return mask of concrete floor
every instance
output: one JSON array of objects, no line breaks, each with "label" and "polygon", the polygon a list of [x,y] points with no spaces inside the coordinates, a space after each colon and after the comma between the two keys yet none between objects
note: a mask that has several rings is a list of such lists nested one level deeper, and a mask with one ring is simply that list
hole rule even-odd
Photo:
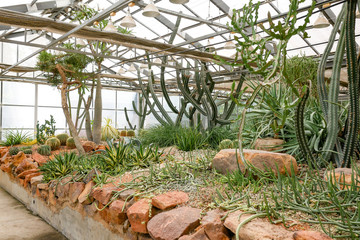
[{"label": "concrete floor", "polygon": [[34,215],[20,202],[14,198],[1,188],[0,189],[0,240],[67,240],[62,234],[58,232],[51,226],[39,217]]}]

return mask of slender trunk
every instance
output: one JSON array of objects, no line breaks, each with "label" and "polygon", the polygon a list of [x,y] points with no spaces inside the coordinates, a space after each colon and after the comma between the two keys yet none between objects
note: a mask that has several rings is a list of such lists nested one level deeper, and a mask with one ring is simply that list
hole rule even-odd
[{"label": "slender trunk", "polygon": [[94,114],[93,133],[93,141],[97,144],[99,144],[101,140],[101,131],[102,111],[102,101],[101,92],[102,88],[100,74],[101,66],[101,62],[99,62],[98,65],[98,69],[99,73],[97,77],[96,94],[94,108]]}]

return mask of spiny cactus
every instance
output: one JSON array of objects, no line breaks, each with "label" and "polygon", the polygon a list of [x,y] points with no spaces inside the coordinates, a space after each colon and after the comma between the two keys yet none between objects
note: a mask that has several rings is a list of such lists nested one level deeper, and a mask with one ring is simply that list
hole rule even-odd
[{"label": "spiny cactus", "polygon": [[133,130],[128,130],[126,134],[127,137],[135,137],[135,131]]},{"label": "spiny cactus", "polygon": [[24,153],[25,154],[32,154],[32,149],[26,149],[22,150]]},{"label": "spiny cactus", "polygon": [[56,139],[57,137],[60,141],[60,144],[63,146],[67,145],[66,144],[66,142],[69,137],[70,136],[66,133],[64,133],[56,135]]},{"label": "spiny cactus", "polygon": [[76,147],[75,144],[74,139],[71,137],[69,137],[66,141],[66,146],[69,148],[75,148]]},{"label": "spiny cactus", "polygon": [[55,137],[51,137],[53,138],[49,138],[46,142],[45,144],[49,146],[50,146],[51,150],[54,151],[52,150],[57,150],[60,146],[61,144],[59,139]]},{"label": "spiny cactus", "polygon": [[9,150],[9,154],[12,156],[17,154],[18,152],[19,154],[20,149],[17,147],[11,147]]},{"label": "spiny cactus", "polygon": [[44,156],[50,156],[51,154],[51,150],[50,146],[46,145],[42,145],[38,147],[37,150],[38,153]]},{"label": "spiny cactus", "polygon": [[226,139],[222,140],[219,144],[219,149],[226,149],[233,148],[233,141],[229,139]]}]

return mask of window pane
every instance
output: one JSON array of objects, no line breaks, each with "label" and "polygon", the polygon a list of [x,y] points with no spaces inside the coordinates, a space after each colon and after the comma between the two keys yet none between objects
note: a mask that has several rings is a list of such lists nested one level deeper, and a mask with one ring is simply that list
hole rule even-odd
[{"label": "window pane", "polygon": [[[130,127],[127,121],[125,116],[125,112],[123,111],[118,111],[117,114],[117,128],[122,129],[123,129],[126,127],[128,129],[130,129]],[[139,122],[138,117],[134,111],[129,110],[127,111],[129,119],[129,120],[133,127],[137,126],[137,130],[139,126],[138,127]]]},{"label": "window pane", "polygon": [[45,120],[50,120],[50,115],[52,115],[56,123],[55,122],[56,129],[64,129],[66,125],[65,117],[62,109],[60,108],[53,108],[43,107],[39,107],[38,110],[38,120],[40,125],[44,124],[45,122]]},{"label": "window pane", "polygon": [[3,128],[33,128],[34,126],[34,107],[29,107],[9,106],[3,106],[3,118],[2,120]]},{"label": "window pane", "polygon": [[4,82],[3,85],[3,103],[6,104],[28,105],[34,105],[35,103],[35,86],[36,85],[27,83],[9,82]]},{"label": "window pane", "polygon": [[131,110],[133,109],[132,102],[133,101],[137,102],[137,94],[138,93],[134,92],[118,91],[117,94],[117,109],[121,109],[121,110],[125,108],[126,106],[127,110]]},{"label": "window pane", "polygon": [[45,85],[38,85],[38,105],[41,106],[56,106],[61,107],[61,97],[60,92],[56,87]]},{"label": "window pane", "polygon": [[115,97],[116,91],[114,90],[102,90],[102,101],[103,109],[115,109],[115,102],[116,98]]}]

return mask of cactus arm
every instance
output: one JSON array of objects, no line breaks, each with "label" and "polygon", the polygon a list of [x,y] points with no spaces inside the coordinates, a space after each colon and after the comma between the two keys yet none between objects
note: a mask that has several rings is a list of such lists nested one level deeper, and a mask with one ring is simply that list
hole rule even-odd
[{"label": "cactus arm", "polygon": [[358,71],[356,51],[355,30],[355,21],[356,9],[357,1],[353,0],[349,0],[348,3],[346,20],[345,24],[346,30],[346,44],[348,79],[349,84],[348,89],[350,97],[349,114],[348,112],[349,120],[349,125],[344,147],[344,154],[342,162],[343,167],[349,167],[350,159],[353,157],[356,145],[359,121],[359,92],[358,85],[359,75]]},{"label": "cactus arm", "polygon": [[135,130],[135,129],[132,125],[129,119],[128,114],[126,106],[124,109],[126,120],[128,124],[130,127],[130,129]]},{"label": "cactus arm", "polygon": [[343,7],[337,19],[333,28],[327,45],[325,49],[322,57],[319,63],[317,74],[317,89],[319,96],[320,100],[320,104],[323,112],[326,117],[328,114],[328,108],[327,93],[324,76],[326,64],[328,58],[334,43],[335,38],[340,27],[340,25],[344,16],[346,7],[346,3],[344,3]]},{"label": "cactus arm", "polygon": [[[138,77],[139,85],[143,94],[143,95],[145,98],[146,102],[155,118],[163,125],[167,125],[167,122],[163,120],[159,114],[156,111],[153,104],[151,103],[149,98],[146,94],[146,91],[144,87],[143,83],[141,79],[140,72],[141,71],[137,70],[138,72]],[[150,79],[149,83],[151,81]]]},{"label": "cactus arm", "polygon": [[150,74],[148,82],[149,89],[151,94],[152,98],[153,99],[155,104],[163,116],[170,125],[174,125],[174,123],[171,118],[166,111],[163,106],[158,99],[157,95],[155,93],[153,86],[154,76],[152,70],[150,70]]},{"label": "cactus arm", "polygon": [[138,111],[137,107],[136,109],[136,106],[135,101],[132,101],[133,111],[134,109],[135,113],[140,117],[143,117],[142,113],[140,112],[141,110],[141,106]]},{"label": "cactus arm", "polygon": [[209,88],[206,83],[206,79],[208,79],[208,76],[205,77],[205,73],[204,68],[203,66],[201,72],[203,73],[201,74],[203,77],[201,79],[202,88],[204,89],[205,97],[202,102],[205,108],[209,114],[210,115],[208,115],[212,122],[216,120],[217,112],[217,107],[211,95],[211,92]]},{"label": "cactus arm", "polygon": [[[231,101],[231,102],[230,106],[226,112],[226,113],[223,119],[226,120],[228,120],[232,114],[235,108],[236,104],[234,101]],[[245,79],[244,74],[242,74],[240,78],[240,80],[237,87],[235,91],[234,98],[237,98],[241,90],[243,83]]]},{"label": "cactus arm", "polygon": [[306,102],[309,96],[310,91],[310,87],[307,87],[306,91],[301,98],[301,99],[298,106],[297,107],[295,115],[295,123],[296,135],[299,145],[300,150],[305,158],[309,157],[314,166],[317,166],[314,158],[311,151],[310,151],[308,143],[306,137],[304,125],[304,113]]},{"label": "cactus arm", "polygon": [[332,71],[332,75],[330,84],[329,89],[329,102],[328,107],[327,130],[327,136],[323,148],[323,154],[322,158],[324,161],[328,161],[330,157],[335,144],[337,139],[339,129],[338,116],[338,105],[334,103],[338,103],[339,88],[340,76],[341,68],[344,56],[345,48],[345,28],[346,27],[342,26],[341,32],[339,40],[335,54]]},{"label": "cactus arm", "polygon": [[186,110],[187,102],[183,99],[181,99],[181,107],[176,120],[175,124],[176,126],[180,126],[184,113],[187,117],[186,113]]}]

